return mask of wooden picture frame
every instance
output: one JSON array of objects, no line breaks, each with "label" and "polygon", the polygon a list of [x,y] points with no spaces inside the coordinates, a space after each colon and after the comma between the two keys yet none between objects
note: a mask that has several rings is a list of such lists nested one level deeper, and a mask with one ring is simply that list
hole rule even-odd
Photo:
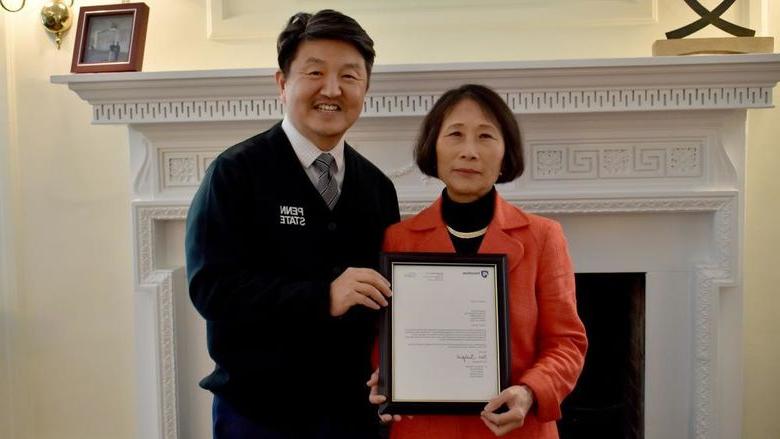
[{"label": "wooden picture frame", "polygon": [[142,67],[147,26],[148,22],[149,7],[143,2],[106,5],[86,6],[80,8],[71,69],[72,73],[120,72],[130,71],[140,71]]}]

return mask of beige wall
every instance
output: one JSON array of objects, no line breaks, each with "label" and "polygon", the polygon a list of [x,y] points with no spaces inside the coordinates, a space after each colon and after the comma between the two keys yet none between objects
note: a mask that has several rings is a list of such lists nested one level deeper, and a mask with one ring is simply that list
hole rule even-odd
[{"label": "beige wall", "polygon": [[[777,396],[780,392],[780,380],[776,377],[780,359],[780,271],[777,266],[777,250],[780,245],[780,179],[777,174],[780,163],[780,107],[765,111],[753,111],[749,113],[748,132],[746,197],[747,207],[744,271],[744,405],[743,436],[750,439],[773,438],[780,437],[780,418],[777,406]],[[775,38],[775,51],[780,43],[780,2],[773,1],[765,22]],[[780,89],[774,88],[774,102],[780,105]]]},{"label": "beige wall", "polygon": [[[743,429],[745,438],[765,438],[780,437],[780,418],[778,411],[776,395],[780,394],[780,380],[776,377],[780,360],[780,273],[777,266],[777,250],[780,245],[780,179],[777,174],[780,163],[780,109],[776,108],[769,111],[752,112],[749,117],[749,140],[747,154],[747,210],[744,270],[744,319],[744,424]],[[776,89],[774,95],[775,102],[780,102],[780,92]],[[780,37],[780,32],[775,32],[776,38]],[[780,24],[780,19],[774,22]]]},{"label": "beige wall", "polygon": [[[80,438],[133,438],[136,432],[132,286],[129,196],[128,144],[124,127],[91,126],[89,106],[65,87],[48,83],[50,75],[68,73],[75,32],[68,33],[60,52],[38,24],[36,1],[16,15],[3,13],[0,23],[0,73],[7,63],[11,73],[0,80],[2,104],[8,104],[7,116],[0,107],[0,154],[0,189],[12,192],[0,205],[12,218],[0,221],[14,239],[13,260],[0,263],[12,272],[17,288],[1,283],[0,304],[5,327],[0,324],[0,341],[11,354],[0,365],[0,436],[15,439]],[[466,15],[444,10],[411,15],[407,10],[380,15],[350,0],[329,2],[359,19],[377,40],[378,64],[522,59],[649,56],[651,43],[665,31],[693,20],[693,16],[680,1],[658,0],[658,23],[629,26],[542,26],[525,21],[523,26],[490,26],[502,16],[473,9]],[[780,418],[773,403],[780,390],[774,367],[780,363],[780,319],[775,318],[780,305],[777,285],[780,277],[769,252],[780,243],[780,211],[774,207],[780,184],[773,174],[780,161],[778,110],[750,112],[744,307],[745,347],[744,437],[760,439],[780,436]],[[206,2],[202,0],[146,0],[151,9],[144,71],[274,66],[273,40],[211,41],[205,38]],[[769,0],[738,1],[742,8],[732,13],[733,20],[746,20],[780,39],[780,5],[773,2],[770,16],[760,10]],[[403,17],[429,20],[416,33],[398,29],[396,22]],[[276,32],[283,24],[277,20],[256,25]],[[278,14],[286,15],[295,8],[282,6]],[[4,119],[15,120],[14,130],[4,125]],[[79,6],[109,1],[77,1]],[[321,2],[289,2],[317,7]],[[11,242],[0,233],[0,246]],[[11,435],[9,415],[15,419]],[[705,1],[710,7],[718,1]]]},{"label": "beige wall", "polygon": [[118,127],[90,127],[90,109],[65,88],[49,84],[49,75],[69,71],[70,45],[59,51],[40,26],[36,2],[30,2],[23,12],[3,16],[11,68],[7,78],[12,96],[10,114],[15,121],[15,133],[10,136],[8,163],[3,163],[3,173],[10,167],[14,181],[11,211],[16,219],[12,234],[16,243],[14,271],[17,289],[2,292],[12,305],[7,340],[10,348],[13,392],[14,438],[129,438],[135,436],[133,344],[131,274],[128,155],[125,130]]},{"label": "beige wall", "polygon": [[15,258],[13,251],[14,246],[10,241],[12,230],[10,216],[12,211],[9,199],[12,192],[10,185],[9,151],[10,137],[8,81],[6,71],[8,64],[6,58],[6,31],[4,27],[0,27],[0,437],[12,437],[13,425],[12,405],[11,350],[8,341],[10,337],[9,333],[12,325],[10,319],[15,313],[15,306],[11,302],[11,290],[14,289],[13,262]]}]

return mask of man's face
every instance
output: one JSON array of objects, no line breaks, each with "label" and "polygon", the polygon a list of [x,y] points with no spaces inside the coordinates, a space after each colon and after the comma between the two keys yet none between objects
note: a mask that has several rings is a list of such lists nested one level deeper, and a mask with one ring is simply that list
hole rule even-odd
[{"label": "man's face", "polygon": [[359,52],[349,43],[336,40],[312,40],[302,42],[298,48],[287,75],[277,71],[276,80],[280,88],[281,100],[286,106],[287,115],[298,131],[324,151],[330,150],[359,117],[367,89],[368,77],[365,61]]}]

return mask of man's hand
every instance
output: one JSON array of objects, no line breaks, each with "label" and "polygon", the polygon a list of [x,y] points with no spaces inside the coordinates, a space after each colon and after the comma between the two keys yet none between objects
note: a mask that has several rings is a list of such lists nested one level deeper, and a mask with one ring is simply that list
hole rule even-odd
[{"label": "man's hand", "polygon": [[[366,384],[370,387],[369,400],[370,404],[378,405],[383,403],[387,400],[386,396],[378,394],[379,372],[377,368],[372,374],[369,380]],[[383,415],[379,415],[381,423],[388,423],[392,421],[397,422],[401,420],[401,416],[399,415],[381,414]]]},{"label": "man's hand", "polygon": [[[515,385],[506,389],[488,403],[485,407],[481,414],[481,419],[490,430],[497,436],[501,436],[523,425],[526,414],[530,409],[533,403],[534,399],[533,393],[530,388],[524,385]],[[494,412],[504,404],[506,404],[509,410],[501,414],[497,414]]]},{"label": "man's hand", "polygon": [[358,268],[350,267],[330,284],[330,314],[334,317],[344,315],[353,305],[361,305],[376,310],[388,305],[386,298],[391,296],[390,284],[384,277],[374,270],[366,268]]}]

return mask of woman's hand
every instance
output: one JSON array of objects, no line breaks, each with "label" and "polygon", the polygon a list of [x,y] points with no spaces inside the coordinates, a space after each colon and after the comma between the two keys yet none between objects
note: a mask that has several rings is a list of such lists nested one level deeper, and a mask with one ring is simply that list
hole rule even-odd
[{"label": "woman's hand", "polygon": [[[525,417],[532,405],[534,400],[533,392],[528,386],[522,385],[515,385],[506,389],[488,403],[480,415],[483,422],[496,436],[501,436],[523,425]],[[505,404],[509,410],[500,414],[494,412]]]},{"label": "woman's hand", "polygon": [[[387,400],[386,396],[378,394],[379,373],[377,368],[372,374],[366,385],[370,387],[369,400],[370,403],[376,405],[382,404]],[[397,422],[401,420],[401,415],[380,414],[379,416],[382,423]]]}]

